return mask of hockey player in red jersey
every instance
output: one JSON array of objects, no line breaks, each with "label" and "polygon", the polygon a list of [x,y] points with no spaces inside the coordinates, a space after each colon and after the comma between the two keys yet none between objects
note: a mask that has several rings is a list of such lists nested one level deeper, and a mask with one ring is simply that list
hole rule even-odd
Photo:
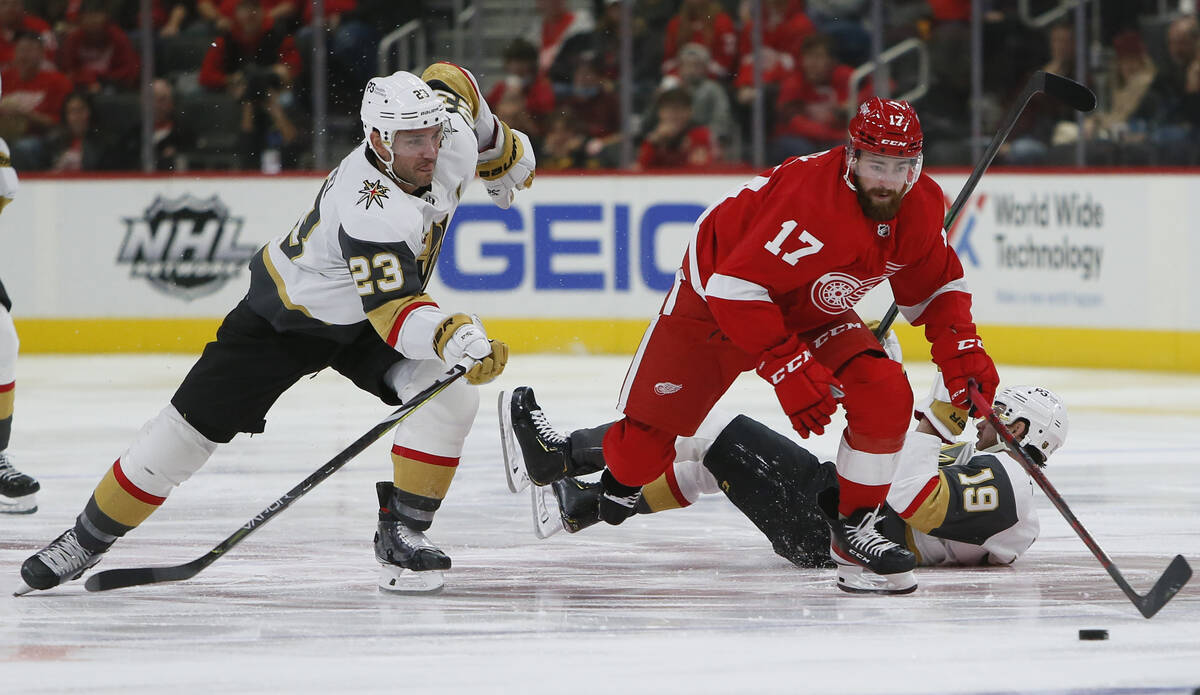
[{"label": "hockey player in red jersey", "polygon": [[[840,401],[848,419],[836,459],[840,496],[832,513],[831,556],[839,565],[839,586],[858,583],[865,590],[902,594],[915,589],[913,554],[876,533],[877,511],[887,496],[914,403],[911,388],[899,363],[889,359],[853,307],[868,290],[887,280],[907,321],[923,327],[954,404],[967,409],[966,383],[975,378],[989,402],[1000,379],[973,325],[963,270],[942,229],[943,191],[921,172],[923,139],[916,113],[907,102],[874,98],[863,103],[849,125],[849,143],[827,152],[792,158],[732,191],[700,216],[674,285],[640,343],[621,391],[619,405],[625,416],[604,434],[601,518],[615,525],[632,514],[642,486],[656,479],[673,462],[676,436],[690,436],[738,375],[753,368],[770,384],[799,435],[822,434]],[[546,485],[550,480],[530,470],[532,482]]]}]

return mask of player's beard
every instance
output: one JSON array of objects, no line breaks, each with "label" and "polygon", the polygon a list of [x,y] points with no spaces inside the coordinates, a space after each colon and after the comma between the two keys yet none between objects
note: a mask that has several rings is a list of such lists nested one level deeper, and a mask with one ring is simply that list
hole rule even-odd
[{"label": "player's beard", "polygon": [[[878,221],[885,221],[893,219],[898,214],[902,199],[902,193],[881,188],[864,190],[856,175],[854,176],[855,190],[857,199],[864,214],[870,219]],[[888,197],[882,202],[873,196],[878,193],[886,193]]]}]

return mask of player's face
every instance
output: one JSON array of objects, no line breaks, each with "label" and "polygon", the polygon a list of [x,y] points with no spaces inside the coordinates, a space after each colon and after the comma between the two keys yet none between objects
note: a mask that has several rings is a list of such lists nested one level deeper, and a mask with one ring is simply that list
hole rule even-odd
[{"label": "player's face", "polygon": [[394,157],[393,168],[398,177],[422,187],[429,185],[432,180],[437,159],[443,139],[443,125],[437,125],[421,129],[396,131],[391,148]]},{"label": "player's face", "polygon": [[885,156],[865,151],[860,153],[855,161],[853,171],[859,201],[865,215],[874,220],[887,220],[895,217],[899,210],[901,199],[916,164],[916,159]]},{"label": "player's face", "polygon": [[[988,420],[981,417],[976,426],[977,433],[976,444],[976,450],[983,450],[1000,443],[998,433]],[[1019,439],[1024,434],[1025,426],[1023,421],[1018,420],[1007,426],[1009,432]],[[999,404],[993,404],[994,411],[998,416],[1006,408]]]}]

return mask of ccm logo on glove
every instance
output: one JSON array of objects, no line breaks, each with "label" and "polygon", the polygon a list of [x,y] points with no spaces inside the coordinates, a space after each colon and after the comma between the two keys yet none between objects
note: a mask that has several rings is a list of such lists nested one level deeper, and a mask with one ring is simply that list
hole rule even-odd
[{"label": "ccm logo on glove", "polygon": [[779,384],[788,374],[796,371],[812,357],[811,352],[806,350],[802,353],[797,355],[784,366],[770,376],[770,382],[773,384]]}]

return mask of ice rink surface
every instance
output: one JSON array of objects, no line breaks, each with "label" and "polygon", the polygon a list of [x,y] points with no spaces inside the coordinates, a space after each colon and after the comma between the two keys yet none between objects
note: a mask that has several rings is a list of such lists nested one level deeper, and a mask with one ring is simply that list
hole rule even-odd
[{"label": "ice rink surface", "polygon": [[[835,590],[831,571],[796,569],[773,553],[767,540],[720,495],[690,507],[540,541],[533,536],[528,494],[509,494],[500,462],[495,409],[499,389],[531,384],[552,421],[564,430],[610,419],[627,357],[517,356],[499,382],[481,388],[482,404],[455,482],[429,536],[454,558],[444,593],[430,596],[393,596],[378,591],[371,542],[377,513],[373,482],[390,477],[387,437],[191,581],[92,594],[79,582],[20,598],[0,597],[0,689],[7,693],[417,692],[424,693],[1194,693],[1200,684],[1200,579],[1192,582],[1152,620],[1144,620],[1040,492],[1042,538],[1012,568],[919,570],[919,590],[902,597],[858,597]],[[1200,376],[1002,367],[1005,384],[1036,383],[1055,389],[1069,403],[1070,440],[1051,462],[1047,472],[1074,511],[1138,591],[1145,591],[1178,552],[1200,567]],[[20,361],[12,448],[18,467],[41,480],[40,511],[32,516],[0,516],[0,588],[15,587],[21,561],[70,525],[98,480],[140,426],[165,404],[194,357],[23,357]],[[203,554],[390,412],[336,374],[324,373],[286,393],[272,412],[265,435],[239,438],[218,453],[153,516],[108,553],[97,569],[184,563]],[[721,403],[790,433],[768,386],[750,374]],[[841,422],[831,432],[806,444],[822,458],[833,458]],[[922,394],[933,372],[921,364],[909,368],[915,390]],[[1079,641],[1080,628],[1105,628],[1109,641]]]}]

